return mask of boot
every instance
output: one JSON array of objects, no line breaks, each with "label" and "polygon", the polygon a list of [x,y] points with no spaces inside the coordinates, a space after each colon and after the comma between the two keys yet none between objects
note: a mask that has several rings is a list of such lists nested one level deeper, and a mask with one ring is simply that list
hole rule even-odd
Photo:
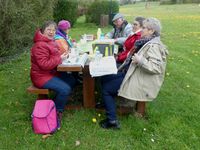
[{"label": "boot", "polygon": [[58,130],[60,130],[61,126],[62,116],[62,112],[57,112],[57,116],[58,124]]}]

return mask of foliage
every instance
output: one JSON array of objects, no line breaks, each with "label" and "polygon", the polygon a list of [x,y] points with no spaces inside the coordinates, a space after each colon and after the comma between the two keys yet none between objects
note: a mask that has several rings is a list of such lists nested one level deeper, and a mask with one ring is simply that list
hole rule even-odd
[{"label": "foliage", "polygon": [[[0,149],[4,150],[24,150],[28,149],[33,150],[41,149],[70,150],[78,149],[83,150],[99,150],[103,149],[108,150],[150,150],[148,149],[159,150],[165,149],[174,150],[197,150],[200,146],[200,129],[199,125],[200,107],[200,80],[199,76],[200,72],[199,66],[200,58],[200,30],[199,26],[200,22],[200,10],[198,5],[191,4],[179,5],[160,5],[157,3],[151,3],[148,9],[145,8],[145,3],[137,3],[133,5],[128,5],[120,7],[120,12],[125,14],[127,20],[131,22],[135,16],[154,17],[160,19],[163,27],[161,38],[164,44],[168,45],[169,54],[165,80],[158,97],[152,102],[147,102],[147,120],[136,118],[132,114],[124,116],[118,116],[122,127],[119,131],[110,130],[108,131],[100,128],[98,122],[105,117],[103,114],[99,117],[98,113],[93,109],[83,109],[72,111],[68,110],[64,112],[61,130],[57,132],[52,136],[45,140],[41,135],[37,135],[32,132],[31,121],[31,113],[36,99],[36,95],[27,94],[26,89],[31,83],[29,75],[30,69],[30,53],[24,53],[17,59],[0,65]],[[80,34],[89,33],[96,33],[98,27],[90,23],[84,23],[84,18],[81,17],[69,33],[77,38]],[[103,32],[111,30],[111,26],[108,28],[102,28]],[[92,120],[93,117],[97,118],[97,123],[93,123]]]},{"label": "foliage", "polygon": [[86,22],[90,22],[94,23],[98,25],[100,24],[100,18],[101,14],[103,14],[108,15],[112,13],[116,13],[119,12],[119,4],[118,2],[113,0],[111,4],[111,1],[105,0],[98,0],[94,2],[89,6],[88,11],[86,15]]},{"label": "foliage", "polygon": [[160,4],[176,4],[189,3],[199,3],[200,1],[198,0],[160,0]]},{"label": "foliage", "polygon": [[58,22],[63,19],[66,20],[70,21],[71,25],[73,26],[75,23],[78,17],[77,10],[78,12],[78,4],[77,0],[58,0],[58,1],[54,8],[54,15],[53,13],[54,19],[57,23]]},{"label": "foliage", "polygon": [[19,1],[13,0],[0,0],[0,19],[1,17],[0,24],[0,57],[8,55],[14,55],[18,53],[31,44],[32,39],[35,28],[39,26],[44,20],[51,19],[52,17],[52,9],[54,2],[54,0],[18,0]]},{"label": "foliage", "polygon": [[78,0],[78,16],[80,16],[85,15],[88,10],[88,7],[96,0]]}]

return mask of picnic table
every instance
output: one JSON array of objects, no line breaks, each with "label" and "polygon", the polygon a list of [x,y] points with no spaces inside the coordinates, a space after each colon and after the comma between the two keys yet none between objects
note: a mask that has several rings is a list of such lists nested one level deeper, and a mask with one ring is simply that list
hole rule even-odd
[{"label": "picnic table", "polygon": [[95,82],[94,78],[92,78],[89,72],[89,65],[85,65],[84,67],[76,65],[65,65],[61,64],[57,66],[57,71],[72,72],[82,72],[83,74],[83,91],[82,89],[83,95],[83,106],[86,108],[94,108],[95,106],[95,98],[94,94],[95,88]]},{"label": "picnic table", "polygon": [[[95,78],[93,78],[90,74],[89,68],[89,64],[90,60],[88,58],[86,62],[87,63],[81,64],[73,64],[66,62],[68,63],[63,63],[57,66],[57,71],[64,72],[82,72],[83,74],[83,91],[82,89],[83,95],[83,106],[86,108],[94,108],[95,106],[95,97],[94,93],[95,89]],[[80,53],[84,55],[84,53],[92,53],[94,47],[91,46],[95,43],[92,41],[89,42],[79,43],[79,45],[76,49],[77,52],[78,49],[78,53]],[[77,54],[79,55],[76,57],[80,58],[82,55]],[[76,52],[72,52],[75,53],[77,53]],[[75,50],[74,48],[73,51]],[[109,42],[110,44],[110,41]]]}]

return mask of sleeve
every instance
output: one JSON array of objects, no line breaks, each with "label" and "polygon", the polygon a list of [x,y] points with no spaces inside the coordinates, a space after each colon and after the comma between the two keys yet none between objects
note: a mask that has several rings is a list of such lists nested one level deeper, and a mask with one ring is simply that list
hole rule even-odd
[{"label": "sleeve", "polygon": [[49,50],[47,48],[40,46],[39,46],[35,49],[37,49],[34,54],[35,55],[35,59],[39,67],[43,70],[51,70],[53,69],[62,62],[61,60],[60,53],[57,51],[55,51],[55,52],[51,54]]},{"label": "sleeve", "polygon": [[127,57],[129,51],[127,50],[124,51],[118,55],[117,60],[119,62],[123,62]]},{"label": "sleeve", "polygon": [[161,74],[162,72],[162,62],[163,64],[161,53],[159,49],[159,46],[154,44],[152,44],[151,46],[150,44],[148,51],[147,49],[147,53],[145,57],[144,56],[142,57],[140,62],[138,64],[141,68],[142,69],[147,72],[153,74]]},{"label": "sleeve", "polygon": [[68,53],[69,51],[69,46],[67,42],[63,39],[57,39],[59,40],[55,40],[59,48],[60,53],[62,54],[66,52]]},{"label": "sleeve", "polygon": [[107,37],[111,39],[112,39],[112,38],[114,34],[114,29],[112,29],[112,31],[106,34]]}]

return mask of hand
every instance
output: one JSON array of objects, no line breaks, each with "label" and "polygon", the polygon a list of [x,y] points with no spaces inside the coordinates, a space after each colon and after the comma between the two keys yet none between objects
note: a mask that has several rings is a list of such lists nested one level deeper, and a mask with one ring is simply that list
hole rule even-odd
[{"label": "hand", "polygon": [[67,59],[69,56],[70,55],[66,52],[62,54],[61,57],[62,60]]},{"label": "hand", "polygon": [[135,53],[133,57],[132,55],[132,63],[136,64],[141,63],[142,55],[138,55],[136,52],[136,55]]}]

